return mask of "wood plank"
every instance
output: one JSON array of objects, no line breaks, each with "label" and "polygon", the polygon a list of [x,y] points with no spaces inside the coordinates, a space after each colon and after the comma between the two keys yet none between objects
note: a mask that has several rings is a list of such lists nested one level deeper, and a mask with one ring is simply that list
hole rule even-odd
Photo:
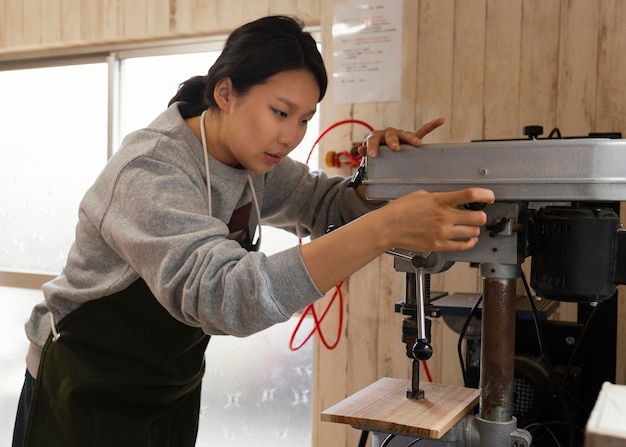
[{"label": "wood plank", "polygon": [[146,21],[146,35],[159,36],[168,34],[170,25],[169,21],[170,15],[170,0],[147,0]]},{"label": "wood plank", "polygon": [[[358,271],[350,278],[346,305],[345,334],[348,347],[347,366],[346,372],[348,379],[346,393],[353,393],[371,384],[378,378],[377,373],[378,352],[377,342],[380,329],[381,315],[377,312],[381,298],[377,293],[371,293],[377,289],[379,282],[380,256]],[[391,309],[393,303],[389,303]]]},{"label": "wood plank", "polygon": [[488,0],[487,5],[486,38],[485,51],[484,120],[485,138],[491,139],[510,138],[520,137],[519,118],[521,29],[521,1],[514,1],[502,2],[498,0]]},{"label": "wood plank", "polygon": [[357,428],[386,433],[406,434],[412,436],[439,439],[469,412],[479,401],[479,390],[427,382],[420,386],[424,391],[426,397],[422,400],[408,399],[405,391],[410,385],[410,380],[387,378],[383,378],[375,383],[323,412],[321,416],[324,421],[347,424]]},{"label": "wood plank", "polygon": [[103,39],[103,29],[104,5],[103,0],[83,0],[81,4],[81,39],[87,41],[95,41]]},{"label": "wood plank", "polygon": [[0,48],[6,45],[6,35],[7,31],[6,14],[6,1],[0,1]]},{"label": "wood plank", "polygon": [[559,49],[559,36],[560,0],[542,0],[531,5],[527,2],[523,4],[521,54],[520,99],[519,136],[522,137],[522,127],[528,125],[544,125],[544,136],[548,135],[552,128],[557,127],[556,115]]},{"label": "wood plank", "polygon": [[597,68],[598,72],[597,95],[595,107],[595,131],[619,131],[626,138],[626,82],[626,57],[626,28],[623,23],[626,16],[626,4],[621,0],[605,0],[600,3],[599,48]]},{"label": "wood plank", "polygon": [[22,43],[25,45],[32,45],[41,44],[43,40],[42,35],[43,16],[42,11],[42,0],[22,0],[23,13],[22,14],[22,20],[29,22],[22,25]]},{"label": "wood plank", "polygon": [[477,0],[470,2],[455,2],[454,33],[451,106],[449,120],[446,124],[449,128],[451,142],[465,142],[484,138],[483,123],[484,105],[483,101],[484,93],[484,66],[486,22],[486,0]]},{"label": "wood plank", "polygon": [[76,42],[81,40],[82,30],[82,16],[81,14],[82,4],[81,0],[62,0],[61,7],[61,17],[62,21],[61,36],[62,41],[69,42]]},{"label": "wood plank", "polygon": [[[416,128],[426,122],[439,117],[450,118],[452,99],[452,78],[454,35],[454,2],[435,0],[421,0],[419,4],[417,55],[417,68],[416,79],[412,80],[417,84],[415,107]],[[442,127],[428,136],[428,142],[433,143],[450,141],[450,125]],[[407,26],[416,26],[408,23]]]},{"label": "wood plank", "polygon": [[123,17],[120,17],[119,11],[120,7],[119,2],[122,0],[103,0],[102,23],[102,36],[104,40],[111,40],[119,37],[121,33],[120,29],[123,29]]},{"label": "wood plank", "polygon": [[[562,2],[560,28],[559,65],[559,79],[557,101],[557,121],[563,135],[584,135],[595,128],[595,111],[597,74],[598,18],[599,8],[597,3],[584,0],[570,0]],[[582,22],[586,26],[580,26]]]},{"label": "wood plank", "polygon": [[188,0],[173,0],[169,2],[171,6],[170,13],[170,29],[174,34],[183,33],[181,34],[188,33],[193,30],[194,22],[194,18],[193,7],[195,3]]},{"label": "wood plank", "polygon": [[[348,343],[344,340],[337,345],[334,350],[329,350],[324,347],[316,335],[314,349],[314,363],[315,373],[313,377],[312,428],[313,446],[324,446],[331,445],[338,446],[349,445],[347,441],[351,434],[347,428],[324,422],[318,417],[322,410],[335,402],[346,397],[347,381],[346,366]],[[339,323],[339,314],[334,309],[323,322],[322,329],[331,342],[333,330]],[[332,290],[326,297],[316,303],[315,306],[320,316],[332,297]]]},{"label": "wood plank", "polygon": [[[222,26],[229,28],[234,28],[241,25],[246,22],[259,18],[259,14],[256,12],[259,5],[267,2],[251,2],[244,4],[246,0],[219,0],[218,5],[219,5],[214,13],[217,15],[218,23]],[[254,10],[252,8],[252,3],[257,3]],[[265,12],[260,15],[265,15]],[[255,12],[251,12],[252,9]]]},{"label": "wood plank", "polygon": [[122,8],[120,11],[123,17],[123,36],[130,38],[135,38],[146,35],[147,29],[147,4],[146,0],[134,0],[121,3]]},{"label": "wood plank", "polygon": [[19,46],[23,44],[23,28],[27,23],[29,27],[31,23],[27,18],[23,20],[22,0],[7,0],[3,2],[4,9],[2,18],[4,22],[4,47]]},{"label": "wood plank", "polygon": [[47,0],[41,3],[43,17],[42,26],[42,44],[55,43],[60,41],[62,33],[61,0]]},{"label": "wood plank", "polygon": [[406,346],[402,341],[402,321],[404,316],[395,311],[395,304],[405,301],[405,274],[395,271],[393,264],[393,256],[385,255],[381,257],[377,276],[378,288],[378,307],[375,311],[379,317],[378,328],[376,378],[385,377],[393,377],[407,379],[411,378],[411,361],[406,354]]}]

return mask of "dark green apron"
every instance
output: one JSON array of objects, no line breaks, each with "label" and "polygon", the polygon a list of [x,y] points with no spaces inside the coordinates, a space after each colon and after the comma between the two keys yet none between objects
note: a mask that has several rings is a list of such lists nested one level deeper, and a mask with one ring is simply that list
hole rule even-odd
[{"label": "dark green apron", "polygon": [[197,435],[201,384],[204,369],[204,355],[209,339],[200,329],[188,326],[176,320],[160,305],[141,279],[124,291],[83,305],[56,325],[61,335],[56,342],[50,337],[44,346],[28,418],[24,447],[120,447],[125,446],[194,447]]}]

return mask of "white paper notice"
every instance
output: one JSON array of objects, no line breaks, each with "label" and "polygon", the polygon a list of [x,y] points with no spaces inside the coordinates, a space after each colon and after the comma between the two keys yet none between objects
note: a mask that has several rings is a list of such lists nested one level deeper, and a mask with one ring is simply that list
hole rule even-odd
[{"label": "white paper notice", "polygon": [[336,104],[371,102],[401,101],[402,49],[402,20],[403,0],[359,0],[346,3],[337,3],[335,7],[334,22],[332,27],[334,48],[333,99]]}]

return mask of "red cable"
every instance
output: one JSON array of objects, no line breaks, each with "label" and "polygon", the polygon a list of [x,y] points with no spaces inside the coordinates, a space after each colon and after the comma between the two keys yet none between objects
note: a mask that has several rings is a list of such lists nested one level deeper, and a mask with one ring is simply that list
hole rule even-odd
[{"label": "red cable", "polygon": [[311,156],[314,149],[323,137],[329,132],[335,128],[341,125],[346,124],[360,124],[364,126],[370,130],[370,132],[374,130],[372,126],[365,122],[360,120],[352,119],[347,119],[345,120],[339,121],[333,124],[324,130],[318,137],[314,143],[308,155],[305,163],[308,165]]},{"label": "red cable", "polygon": [[426,362],[424,361],[421,362],[428,382],[432,382],[432,378],[428,367]]},{"label": "red cable", "polygon": [[[327,349],[331,350],[335,348],[340,340],[342,327],[343,313],[343,296],[341,290],[343,281],[335,286],[335,292],[327,306],[324,310],[321,317],[318,320],[314,305],[309,305],[301,316],[296,327],[293,332],[290,341],[290,348],[292,351],[296,351],[306,344],[316,331],[319,334],[321,342]],[[333,303],[338,297],[339,319],[339,323],[335,340],[332,344],[328,343],[321,329],[320,325],[329,311]],[[307,313],[311,312],[314,322],[314,328],[299,345],[294,347],[294,339]]]},{"label": "red cable", "polygon": [[[341,289],[344,281],[342,281],[335,286],[335,291],[331,299],[324,310],[319,320],[313,304],[308,305],[302,313],[290,339],[290,344],[289,346],[292,351],[296,351],[306,344],[316,331],[317,332],[323,345],[330,350],[334,349],[339,343],[343,326],[343,295]],[[331,344],[328,343],[321,329],[320,325],[326,316],[336,299],[338,299],[339,315],[339,321],[335,341]],[[331,130],[341,125],[353,123],[360,124],[373,131],[373,127],[364,121],[351,119],[338,121],[327,128],[320,134],[312,146],[306,160],[307,166],[311,156],[315,148],[322,138]],[[294,340],[299,329],[305,317],[311,312],[314,322],[314,326],[312,330],[298,346],[294,347]],[[299,239],[300,245],[303,241]]]}]

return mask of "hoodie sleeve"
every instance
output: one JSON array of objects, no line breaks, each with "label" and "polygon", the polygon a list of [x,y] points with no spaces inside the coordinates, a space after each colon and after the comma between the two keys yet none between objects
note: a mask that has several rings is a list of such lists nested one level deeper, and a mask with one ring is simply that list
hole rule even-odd
[{"label": "hoodie sleeve", "polygon": [[361,199],[353,188],[348,187],[349,179],[339,176],[330,177],[322,171],[315,170],[311,172],[305,164],[285,158],[266,177],[263,202],[263,223],[279,227],[295,234],[300,237],[311,236],[315,238],[324,234],[329,225],[341,226],[378,207]]},{"label": "hoodie sleeve", "polygon": [[162,305],[177,319],[187,324],[202,328],[206,334],[226,334],[246,336],[288,319],[292,314],[322,296],[309,277],[297,247],[270,256],[248,252],[236,242],[227,239],[228,229],[225,223],[208,215],[206,207],[206,193],[201,184],[178,167],[151,157],[139,157],[127,165],[119,174],[99,226],[100,233],[112,250],[128,264],[149,286]]}]

